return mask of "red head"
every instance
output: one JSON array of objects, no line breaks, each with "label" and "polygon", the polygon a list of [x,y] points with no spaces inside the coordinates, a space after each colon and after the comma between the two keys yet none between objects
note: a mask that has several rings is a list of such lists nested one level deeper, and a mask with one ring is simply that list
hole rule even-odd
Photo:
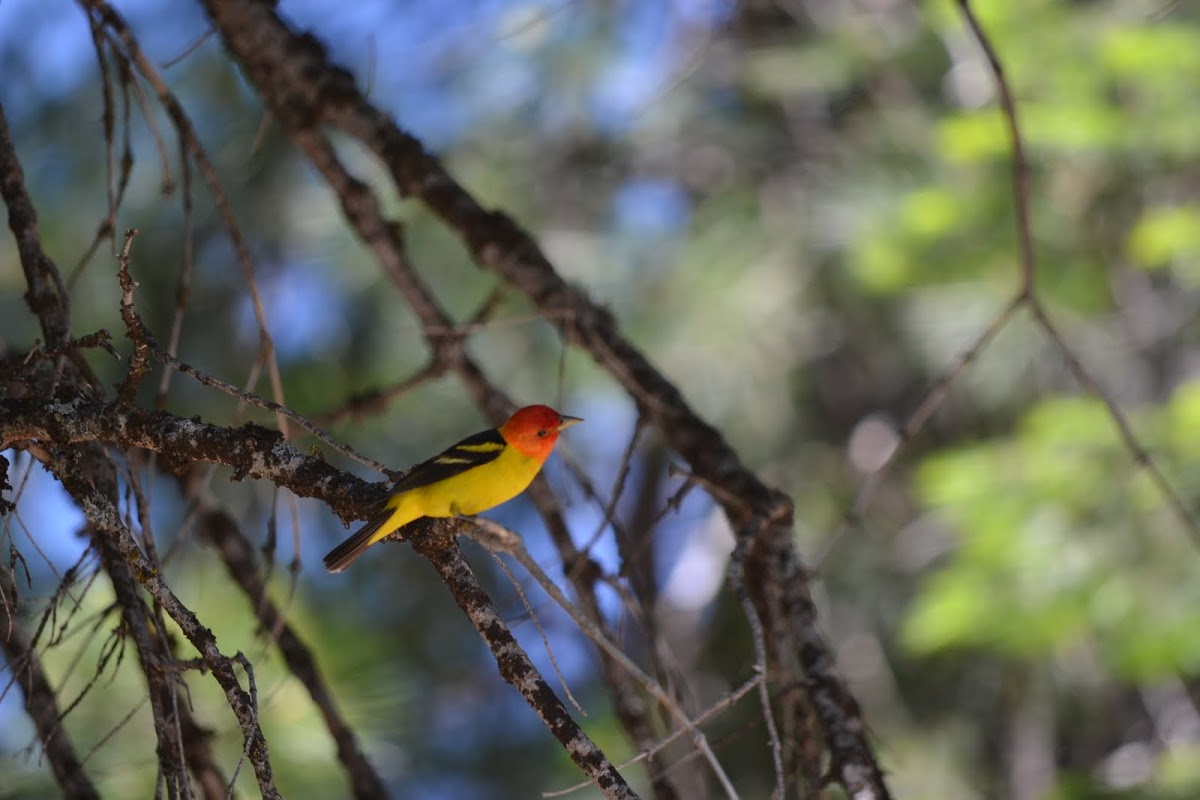
[{"label": "red head", "polygon": [[556,411],[544,405],[534,405],[518,409],[499,430],[506,441],[525,455],[544,461],[552,451],[561,430],[583,420],[579,418],[560,414]]}]

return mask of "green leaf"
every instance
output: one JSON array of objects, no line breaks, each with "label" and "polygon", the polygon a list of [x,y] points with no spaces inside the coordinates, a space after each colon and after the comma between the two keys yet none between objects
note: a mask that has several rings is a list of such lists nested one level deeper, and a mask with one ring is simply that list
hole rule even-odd
[{"label": "green leaf", "polygon": [[1167,435],[1170,440],[1193,442],[1200,441],[1200,381],[1190,381],[1177,388],[1170,399],[1166,411],[1165,417],[1167,429]]},{"label": "green leaf", "polygon": [[1020,434],[1027,447],[1033,449],[1041,448],[1057,450],[1066,447],[1085,447],[1090,446],[1111,447],[1119,442],[1115,425],[1106,407],[1099,399],[1089,396],[1073,396],[1048,399],[1033,407],[1022,421],[1020,427]]},{"label": "green leaf", "polygon": [[852,252],[850,266],[863,288],[876,294],[891,294],[908,287],[911,277],[910,264],[904,253],[908,250],[890,236],[867,236]]},{"label": "green leaf", "polygon": [[918,653],[931,653],[948,648],[981,642],[982,635],[987,631],[986,621],[992,614],[993,593],[987,586],[987,575],[966,570],[955,570],[941,573],[926,586],[917,604],[911,611],[902,630],[902,640],[909,649]]},{"label": "green leaf", "polygon": [[1128,120],[1118,109],[1105,105],[1092,98],[1084,98],[1085,102],[1063,102],[1058,98],[1046,102],[1028,103],[1022,109],[1023,134],[1030,144],[1047,149],[1066,151],[1075,154],[1088,151],[1097,152],[1114,149],[1123,143]]},{"label": "green leaf", "polygon": [[927,186],[911,192],[904,198],[901,209],[901,223],[906,230],[921,237],[932,238],[943,236],[960,224],[963,208],[962,199],[944,187],[936,186]]},{"label": "green leaf", "polygon": [[937,124],[937,138],[939,151],[946,160],[952,163],[972,164],[1008,157],[1011,146],[1000,109],[992,107],[983,110],[946,117]]},{"label": "green leaf", "polygon": [[[1130,232],[1127,242],[1127,250],[1130,258],[1134,263],[1146,268],[1157,268],[1200,258],[1200,205],[1181,205],[1177,206],[1161,206],[1148,209]],[[1190,269],[1200,277],[1200,264]]]},{"label": "green leaf", "polygon": [[1200,74],[1200,29],[1174,21],[1174,24],[1113,29],[1105,38],[1101,46],[1101,55],[1104,63],[1118,75],[1131,78],[1178,81],[1183,76]]}]

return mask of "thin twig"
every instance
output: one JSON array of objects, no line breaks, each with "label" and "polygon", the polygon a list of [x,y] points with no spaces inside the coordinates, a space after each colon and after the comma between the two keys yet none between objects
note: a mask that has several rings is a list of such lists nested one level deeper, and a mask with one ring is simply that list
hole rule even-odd
[{"label": "thin twig", "polygon": [[996,83],[1000,103],[1008,130],[1012,152],[1012,181],[1018,238],[1020,249],[1022,270],[1021,279],[1022,292],[1027,295],[1033,295],[1036,275],[1036,253],[1033,239],[1030,206],[1030,171],[1023,144],[1017,109],[1010,86],[1000,59],[974,13],[969,0],[958,0],[958,6],[987,59]]},{"label": "thin twig", "polygon": [[[622,495],[632,464],[632,458],[644,429],[643,423],[640,416],[635,424],[633,432],[629,439],[620,459],[620,466],[614,479],[614,484],[607,503],[601,503],[602,511],[602,518],[594,532],[580,549],[584,553],[589,553],[599,540],[606,528],[610,525],[615,525],[616,507]],[[581,469],[577,474],[583,476]]]},{"label": "thin twig", "polygon": [[100,795],[85,772],[67,732],[63,728],[57,704],[57,698],[27,633],[15,613],[16,584],[13,575],[4,565],[0,563],[0,597],[5,599],[0,605],[0,628],[8,632],[0,638],[0,646],[14,676],[21,688],[26,712],[34,724],[35,730],[59,787],[66,796],[85,800],[98,799]]},{"label": "thin twig", "polygon": [[[184,234],[182,246],[182,262],[175,294],[175,306],[166,351],[173,357],[178,356],[185,313],[191,298],[191,282],[195,257],[195,218],[191,166],[186,149],[181,141],[180,146],[180,168],[182,183],[180,195],[184,219]],[[164,370],[160,380],[155,407],[161,410],[166,406],[173,370]]]},{"label": "thin twig", "polygon": [[989,37],[979,22],[968,0],[957,0],[961,13],[988,61],[998,92],[1001,106],[1009,133],[1012,155],[1013,189],[1018,241],[1020,245],[1022,272],[1022,288],[1035,321],[1061,354],[1075,378],[1086,391],[1101,400],[1117,428],[1124,444],[1137,466],[1145,470],[1195,545],[1200,546],[1200,523],[1135,434],[1126,414],[1086,367],[1066,342],[1034,291],[1036,255],[1032,229],[1029,177],[1030,171],[1016,105],[1004,68]]},{"label": "thin twig", "polygon": [[216,548],[230,576],[248,599],[262,630],[278,631],[274,639],[288,669],[305,688],[323,718],[327,728],[336,745],[337,756],[350,778],[354,796],[360,800],[387,797],[385,783],[362,751],[352,729],[337,708],[331,691],[310,648],[269,598],[266,584],[256,566],[252,546],[234,520],[222,511],[210,508],[200,511],[200,534]]},{"label": "thin twig", "polygon": [[353,396],[339,407],[314,417],[314,422],[321,425],[333,425],[347,417],[361,419],[371,414],[382,412],[393,400],[432,380],[441,376],[447,367],[435,359],[413,374],[389,386],[376,388]]},{"label": "thin twig", "polygon": [[452,530],[456,521],[449,520],[450,529],[431,525],[412,531],[408,539],[415,550],[432,564],[459,606],[491,650],[502,677],[516,689],[560,743],[572,760],[595,784],[609,800],[631,800],[638,796],[603,752],[575,721],[536,668],[499,615],[462,554]]},{"label": "thin twig", "polygon": [[532,623],[540,635],[545,650],[566,697],[582,716],[587,716],[587,713],[573,695],[557,661],[547,636],[541,624],[535,611],[516,576],[494,550],[487,549],[488,554],[509,579],[522,602]]},{"label": "thin twig", "polygon": [[1200,522],[1168,479],[1144,445],[1140,442],[1127,416],[1108,392],[1103,389],[1067,343],[1045,310],[1040,301],[1034,298],[1030,305],[1033,316],[1064,359],[1073,376],[1086,391],[1099,399],[1104,405],[1117,428],[1121,438],[1135,465],[1145,471],[1195,545],[1200,548]]},{"label": "thin twig", "polygon": [[[275,404],[283,409],[284,403],[281,375],[274,354],[274,343],[267,326],[266,314],[256,280],[254,263],[240,225],[221,184],[218,174],[187,113],[144,53],[123,17],[104,0],[77,0],[97,14],[125,48],[132,63],[153,88],[191,156],[195,161],[207,184],[215,206],[233,245],[238,263],[242,270],[258,330],[260,354],[266,364]],[[277,410],[276,417],[279,428],[284,437],[288,438],[287,415]]]},{"label": "thin twig", "polygon": [[162,69],[169,69],[179,64],[202,46],[216,32],[210,27],[209,27],[184,48],[179,54],[161,63]]},{"label": "thin twig", "polygon": [[[214,388],[240,400],[288,418],[326,444],[350,458],[383,474],[390,473],[386,466],[358,453],[352,448],[340,442],[301,415],[282,405],[236,387],[180,361],[164,349],[145,325],[133,307],[133,291],[136,285],[130,278],[128,253],[131,242],[137,231],[132,229],[126,233],[126,243],[121,256],[118,276],[122,291],[121,310],[130,337],[135,343],[135,351],[130,364],[137,361],[141,352],[140,363],[144,364],[147,350],[168,367],[191,377],[202,384]],[[137,375],[132,365],[121,391],[122,401],[129,402],[138,381],[133,381],[132,376]]]},{"label": "thin twig", "polygon": [[738,794],[717,758],[707,743],[707,739],[673,697],[639,667],[618,647],[609,640],[595,623],[582,614],[566,597],[528,552],[517,534],[485,518],[473,518],[474,526],[487,534],[477,538],[487,547],[507,553],[515,558],[558,605],[570,615],[582,632],[631,675],[690,733],[694,746],[705,757],[728,798],[736,800]]},{"label": "thin twig", "polygon": [[755,656],[755,669],[765,678],[759,685],[760,704],[768,735],[768,740],[776,781],[772,796],[773,800],[784,800],[785,788],[781,741],[775,720],[767,683],[765,679],[768,667],[767,646],[762,622],[746,588],[744,569],[744,552],[753,537],[747,536],[740,538],[731,557],[728,573],[729,581],[750,628]]},{"label": "thin twig", "polygon": [[[65,467],[71,459],[65,458],[54,465],[55,473],[77,500],[93,525],[101,535],[106,536],[135,574],[138,581],[155,601],[159,603],[205,660],[214,677],[223,690],[242,731],[245,742],[245,754],[253,766],[263,798],[277,800],[280,796],[275,786],[270,764],[267,743],[258,720],[257,702],[252,669],[240,652],[231,659],[220,652],[215,637],[177,597],[141,552],[131,534],[110,502]],[[237,660],[247,672],[249,690],[242,689],[231,666]],[[148,677],[155,673],[146,671]]]},{"label": "thin twig", "polygon": [[[724,695],[704,711],[694,717],[692,723],[699,725],[714,717],[719,713],[736,705],[745,695],[765,682],[765,676],[759,672],[735,690]],[[619,767],[623,769],[652,757],[689,732],[686,728],[680,726],[652,747],[621,763]],[[564,796],[588,788],[591,784],[587,782],[581,782],[563,789],[542,793],[542,797],[549,798]]]},{"label": "thin twig", "polygon": [[1030,296],[1018,292],[923,396],[921,401],[902,426],[897,443],[879,464],[863,478],[837,528],[814,561],[813,572],[819,572],[848,531],[858,525],[869,502],[894,463],[921,432],[949,395],[950,391],[967,369],[1009,323],[1016,312],[1028,302]]}]

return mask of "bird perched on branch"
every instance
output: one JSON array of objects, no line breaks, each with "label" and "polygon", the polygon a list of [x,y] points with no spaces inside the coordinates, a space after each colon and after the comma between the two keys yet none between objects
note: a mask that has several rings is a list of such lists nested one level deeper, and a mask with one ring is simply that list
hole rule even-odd
[{"label": "bird perched on branch", "polygon": [[521,493],[533,480],[552,451],[562,430],[579,422],[580,418],[563,415],[543,404],[520,408],[501,426],[466,438],[438,455],[416,466],[395,484],[393,492],[377,515],[324,557],[324,568],[335,573],[343,571],[369,547],[407,524],[423,517],[447,517],[475,514],[501,504]]}]

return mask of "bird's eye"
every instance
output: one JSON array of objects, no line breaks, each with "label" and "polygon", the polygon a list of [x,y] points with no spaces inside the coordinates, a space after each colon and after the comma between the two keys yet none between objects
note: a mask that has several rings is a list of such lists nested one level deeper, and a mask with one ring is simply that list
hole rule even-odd
[{"label": "bird's eye", "polygon": [[536,433],[538,437],[544,437],[548,434],[549,430],[540,430]]}]

